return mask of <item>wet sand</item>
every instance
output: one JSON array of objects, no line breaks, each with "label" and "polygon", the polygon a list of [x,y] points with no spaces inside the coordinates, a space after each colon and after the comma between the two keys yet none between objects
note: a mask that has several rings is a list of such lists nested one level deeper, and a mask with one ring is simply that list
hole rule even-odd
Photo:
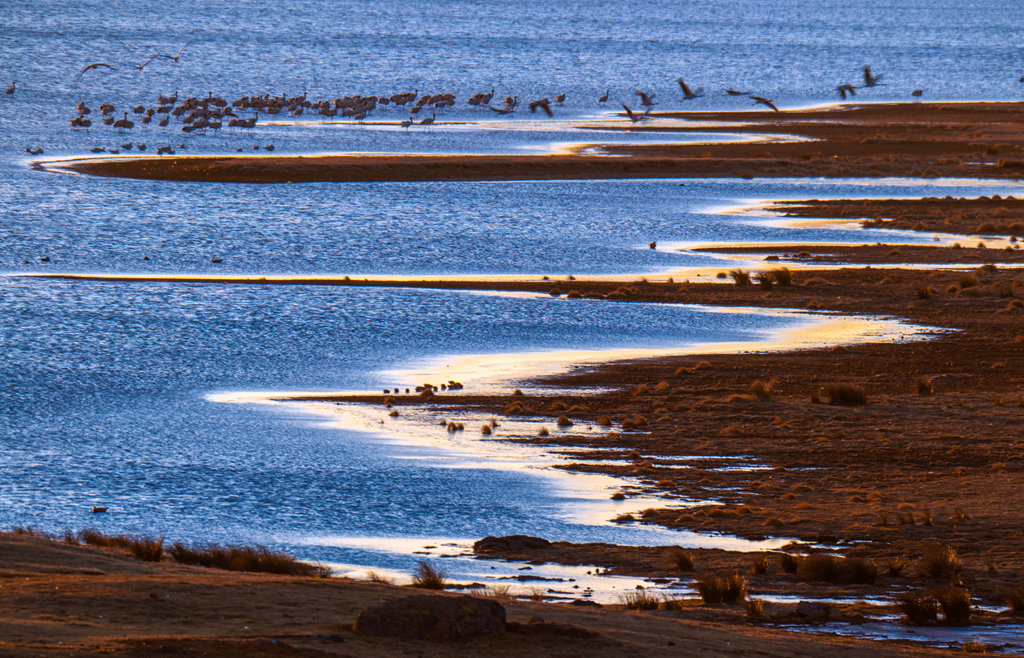
[{"label": "wet sand", "polygon": [[620,130],[767,134],[801,138],[805,141],[672,145],[605,145],[598,148],[602,155],[396,155],[250,156],[174,156],[90,159],[49,163],[44,166],[93,175],[165,180],[270,183],[326,181],[394,181],[574,179],[674,177],[957,177],[1019,179],[1024,173],[1024,103],[917,103],[911,104],[843,105],[818,110],[670,113],[655,115],[675,123],[657,126],[631,125],[624,119]]}]

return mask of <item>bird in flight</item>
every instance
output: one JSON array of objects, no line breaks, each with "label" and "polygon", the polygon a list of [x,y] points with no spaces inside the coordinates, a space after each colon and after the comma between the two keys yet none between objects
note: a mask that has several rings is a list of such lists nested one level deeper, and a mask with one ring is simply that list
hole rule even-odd
[{"label": "bird in flight", "polygon": [[641,105],[648,107],[655,105],[656,103],[654,100],[655,94],[646,94],[645,92],[637,90],[638,91],[633,92],[641,98]]},{"label": "bird in flight", "polygon": [[872,87],[884,84],[880,82],[882,75],[873,75],[871,72],[870,67],[866,65],[863,69],[864,71],[864,87]]},{"label": "bird in flight", "polygon": [[174,56],[163,54],[154,54],[153,58],[157,57],[161,57],[169,59],[174,62],[178,62],[180,57],[185,48],[192,42],[189,40],[180,48]]},{"label": "bird in flight", "polygon": [[752,92],[745,92],[732,89],[726,89],[726,93],[729,95],[735,96],[742,95],[748,95]]},{"label": "bird in flight", "polygon": [[778,108],[774,105],[773,101],[763,97],[751,95],[751,98],[756,102],[754,103],[762,104],[770,108],[775,112],[779,112]]},{"label": "bird in flight", "polygon": [[549,104],[550,102],[547,97],[530,102],[529,105],[531,113],[535,112],[539,107],[550,117],[554,116]]},{"label": "bird in flight", "polygon": [[684,95],[684,100],[690,100],[698,97],[704,94],[692,91],[684,81],[682,78],[677,78],[677,81]]},{"label": "bird in flight", "polygon": [[105,63],[99,62],[89,65],[83,68],[78,74],[75,78],[76,80],[89,71],[100,67],[104,67],[111,70],[116,70],[115,68]]},{"label": "bird in flight", "polygon": [[856,95],[855,86],[848,84],[841,84],[836,88],[840,95],[842,99],[846,99],[848,95]]},{"label": "bird in flight", "polygon": [[647,118],[644,114],[637,114],[632,111],[627,105],[623,103],[622,105],[628,117],[632,123],[636,123],[643,120]]}]

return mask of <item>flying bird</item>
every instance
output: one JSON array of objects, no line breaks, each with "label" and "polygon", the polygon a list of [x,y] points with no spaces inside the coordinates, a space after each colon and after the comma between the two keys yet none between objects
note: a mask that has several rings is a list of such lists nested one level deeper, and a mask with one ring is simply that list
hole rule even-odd
[{"label": "flying bird", "polygon": [[729,95],[735,96],[742,95],[748,95],[752,92],[745,92],[732,89],[726,89],[726,93]]},{"label": "flying bird", "polygon": [[13,81],[10,87],[5,90],[6,95],[14,95],[14,94],[16,90],[16,81]]},{"label": "flying bird", "polygon": [[911,92],[911,96],[916,98],[920,98],[923,94],[923,89],[916,89]]},{"label": "flying bird", "polygon": [[840,95],[842,99],[846,99],[848,95],[856,95],[855,86],[848,84],[841,84],[836,88]]},{"label": "flying bird", "polygon": [[654,100],[655,94],[646,94],[645,92],[637,90],[633,93],[640,96],[641,100],[641,105],[648,107],[655,105],[656,103]]},{"label": "flying bird", "polygon": [[547,97],[530,102],[529,105],[531,113],[535,112],[539,107],[550,117],[554,116],[549,104],[550,102]]},{"label": "flying bird", "polygon": [[161,57],[169,59],[173,62],[177,63],[182,53],[185,49],[191,42],[190,40],[180,48],[174,56],[163,54],[154,54],[153,58],[157,57]]},{"label": "flying bird", "polygon": [[[599,97],[598,102],[603,104],[603,103],[607,102],[609,96],[610,90],[606,90],[605,94]],[[1022,81],[1024,81],[1024,78],[1022,78]]]},{"label": "flying bird", "polygon": [[637,114],[632,111],[627,105],[623,103],[622,106],[626,112],[627,116],[632,123],[636,123],[643,120],[647,118],[644,114]]},{"label": "flying bird", "polygon": [[872,75],[870,67],[866,65],[863,69],[864,71],[864,87],[872,87],[884,84],[880,82],[882,75]]},{"label": "flying bird", "polygon": [[100,67],[104,67],[111,70],[116,70],[115,68],[105,63],[99,62],[89,65],[83,68],[78,74],[75,78],[76,80],[89,71]]},{"label": "flying bird", "polygon": [[770,108],[775,112],[779,112],[778,108],[773,104],[773,101],[763,97],[751,95],[751,98],[756,102],[754,103],[762,104]]},{"label": "flying bird", "polygon": [[684,100],[690,100],[698,97],[704,95],[701,93],[692,91],[688,86],[683,80],[682,78],[677,78],[677,81],[684,95]]}]

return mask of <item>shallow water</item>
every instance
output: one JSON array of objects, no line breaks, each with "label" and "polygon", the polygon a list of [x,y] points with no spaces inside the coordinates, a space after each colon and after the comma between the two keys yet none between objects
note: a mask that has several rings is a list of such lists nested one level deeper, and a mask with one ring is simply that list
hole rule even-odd
[{"label": "shallow water", "polygon": [[[1018,99],[1024,9],[1017,3],[845,3],[824,13],[815,2],[650,3],[630,14],[614,3],[528,3],[513,10],[491,3],[455,2],[420,10],[403,3],[188,3],[131,2],[113,13],[105,3],[25,2],[4,3],[0,75],[18,81],[15,95],[0,94],[0,273],[36,272],[287,275],[645,275],[727,264],[715,256],[646,246],[650,243],[895,240],[891,232],[782,227],[755,216],[720,211],[769,199],[1013,193],[1013,183],[948,181],[704,180],[305,184],[261,186],[96,179],[29,169],[25,146],[43,146],[47,158],[132,142],[184,144],[183,153],[227,152],[273,142],[279,154],[347,151],[524,152],[609,136],[578,126],[600,122],[639,88],[658,93],[659,109],[746,108],[750,100],[723,96],[725,86],[751,88],[788,107],[831,101],[838,82],[855,82],[862,64],[871,64],[890,84],[864,92],[866,100],[901,100],[919,86],[933,99]],[[375,389],[397,385],[395,371],[443,366],[455,357],[587,349],[632,350],[760,339],[819,320],[810,317],[748,312],[721,314],[698,308],[413,290],[205,284],[71,282],[0,276],[0,404],[1,526],[34,525],[50,531],[85,528],[167,535],[168,540],[259,542],[332,563],[409,571],[417,559],[408,546],[446,538],[464,543],[487,534],[525,533],[582,541],[696,544],[726,540],[608,523],[607,484],[534,466],[558,461],[508,446],[483,456],[442,439],[412,446],[398,436],[341,428],[306,408],[215,403],[215,394],[260,391]],[[393,125],[406,114],[390,109],[372,117],[391,126],[280,122],[246,134],[184,135],[176,128],[140,127],[127,136],[99,127],[70,131],[74,103],[152,104],[157,93],[242,95],[308,92],[311,98],[411,90],[452,91],[460,98],[492,88],[524,99],[567,92],[554,123],[521,111],[509,119],[461,106],[438,114],[440,126],[402,130]],[[158,59],[141,73],[133,67],[155,51],[172,52],[191,39],[178,64]],[[681,74],[706,96],[683,104],[673,81]],[[678,139],[678,135],[613,134],[614,141]],[[449,558],[457,575],[478,576],[471,561]],[[107,61],[118,70],[74,74],[93,61]],[[592,100],[611,88],[608,109]],[[108,515],[90,514],[92,504],[110,507]]]}]

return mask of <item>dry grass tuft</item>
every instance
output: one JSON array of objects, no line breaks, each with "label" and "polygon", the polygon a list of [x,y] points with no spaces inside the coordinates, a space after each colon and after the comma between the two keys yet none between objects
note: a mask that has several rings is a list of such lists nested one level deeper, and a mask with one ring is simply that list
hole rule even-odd
[{"label": "dry grass tuft", "polygon": [[667,558],[670,564],[680,571],[689,571],[693,569],[695,562],[695,557],[692,552],[678,546],[674,546],[669,548],[667,552]]},{"label": "dry grass tuft", "polygon": [[750,568],[750,573],[757,575],[762,575],[768,572],[770,564],[769,558],[767,554],[763,554],[754,557],[751,561]]},{"label": "dry grass tuft", "polygon": [[77,540],[81,543],[99,547],[123,550],[140,560],[158,562],[163,558],[163,537],[152,538],[122,535],[109,535],[93,529],[81,530],[77,535]]},{"label": "dry grass tuft", "polygon": [[716,574],[705,574],[696,581],[696,587],[704,603],[708,605],[717,605],[721,603],[732,604],[745,600],[747,593],[747,583],[745,577],[736,572],[724,577]]},{"label": "dry grass tuft", "polygon": [[778,562],[784,573],[793,574],[797,573],[802,557],[800,556],[787,553],[778,553]]},{"label": "dry grass tuft", "polygon": [[933,381],[925,378],[918,378],[915,383],[915,387],[917,395],[932,395],[934,391],[933,388]]},{"label": "dry grass tuft", "polygon": [[827,397],[829,405],[852,406],[862,406],[867,404],[867,397],[865,391],[860,387],[850,384],[828,384],[822,390]]},{"label": "dry grass tuft", "polygon": [[622,595],[621,600],[626,608],[632,610],[655,610],[661,607],[661,598],[649,593],[644,589],[638,589],[633,592],[628,592]]},{"label": "dry grass tuft", "polygon": [[951,582],[957,582],[962,568],[962,563],[956,551],[950,546],[933,544],[925,547],[919,563],[921,574],[926,577],[947,580]]},{"label": "dry grass tuft", "polygon": [[782,268],[772,272],[778,285],[784,287],[792,285],[792,272],[786,268]]},{"label": "dry grass tuft", "polygon": [[413,580],[412,585],[417,588],[437,590],[443,590],[446,586],[446,573],[442,568],[434,567],[425,560],[419,560],[416,572],[413,576]]},{"label": "dry grass tuft", "polygon": [[330,576],[330,570],[321,565],[302,562],[287,554],[273,551],[261,546],[249,547],[221,546],[213,543],[204,548],[191,547],[176,542],[169,550],[170,555],[179,563],[195,565],[233,571],[260,572],[287,575],[324,577]]},{"label": "dry grass tuft", "polygon": [[961,626],[969,624],[971,613],[970,594],[965,588],[951,587],[935,594],[941,608],[943,617],[942,621],[946,625]]},{"label": "dry grass tuft", "polygon": [[863,558],[845,557],[819,553],[809,555],[800,562],[798,569],[799,576],[806,581],[823,581],[838,584],[872,584],[877,580],[878,570],[876,565],[871,561]]},{"label": "dry grass tuft", "polygon": [[937,623],[938,617],[938,603],[934,597],[928,594],[915,594],[910,592],[897,595],[896,600],[897,604],[906,617],[907,624],[916,625],[925,625]]},{"label": "dry grass tuft", "polygon": [[1009,605],[1014,615],[1024,615],[1024,586],[1018,586],[1005,591],[1002,596],[1003,600]]},{"label": "dry grass tuft", "polygon": [[740,269],[729,271],[729,275],[733,280],[736,285],[744,286],[751,284],[751,278],[749,273]]},{"label": "dry grass tuft", "polygon": [[761,380],[755,380],[751,385],[751,392],[758,400],[763,402],[771,399],[772,392],[770,383],[767,383]]},{"label": "dry grass tuft", "polygon": [[556,421],[557,427],[569,427],[573,426],[573,422],[565,416],[559,416]]},{"label": "dry grass tuft", "polygon": [[749,617],[761,617],[763,614],[763,601],[756,599],[748,599],[746,602],[746,615]]}]

